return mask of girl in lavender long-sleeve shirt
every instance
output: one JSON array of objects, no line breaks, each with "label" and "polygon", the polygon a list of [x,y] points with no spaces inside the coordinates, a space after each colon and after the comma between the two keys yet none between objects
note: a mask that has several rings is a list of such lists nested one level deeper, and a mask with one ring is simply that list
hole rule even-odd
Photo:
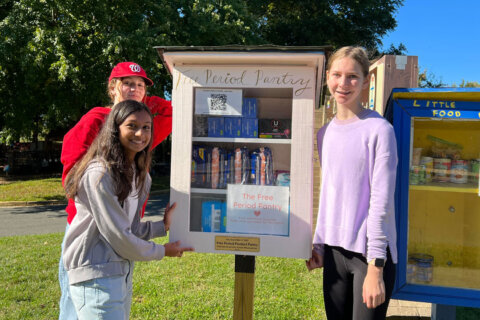
[{"label": "girl in lavender long-sleeve shirt", "polygon": [[319,267],[324,267],[324,295],[326,312],[329,319],[385,319],[389,300],[393,289],[397,259],[394,201],[395,182],[397,161],[396,142],[392,126],[375,111],[364,109],[360,102],[362,89],[367,87],[369,82],[368,73],[369,61],[364,50],[357,47],[343,47],[332,55],[327,66],[327,85],[337,104],[337,114],[331,122],[320,129],[317,135],[319,156],[322,171],[321,190],[317,223],[313,244],[312,258],[306,264],[310,270]]}]

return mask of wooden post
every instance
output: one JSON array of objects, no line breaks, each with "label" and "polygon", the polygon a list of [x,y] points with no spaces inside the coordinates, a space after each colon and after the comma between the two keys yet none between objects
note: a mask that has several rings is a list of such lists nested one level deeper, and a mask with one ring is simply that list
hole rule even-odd
[{"label": "wooden post", "polygon": [[233,320],[249,320],[253,319],[253,307],[254,287],[255,265],[255,256],[235,255],[235,276],[234,299],[234,307]]}]

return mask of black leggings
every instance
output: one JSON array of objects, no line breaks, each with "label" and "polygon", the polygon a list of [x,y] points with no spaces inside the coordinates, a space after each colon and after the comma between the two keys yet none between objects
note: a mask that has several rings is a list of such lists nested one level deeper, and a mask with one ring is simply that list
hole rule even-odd
[{"label": "black leggings", "polygon": [[327,318],[337,320],[346,319],[344,320],[356,319],[360,320],[377,319],[385,319],[395,280],[396,268],[392,261],[390,253],[387,247],[387,259],[383,274],[385,284],[386,296],[385,302],[374,309],[367,308],[363,301],[362,295],[363,291],[363,283],[367,272],[368,266],[366,259],[362,254],[349,251],[339,247],[333,247],[325,245],[323,284],[324,299]]}]

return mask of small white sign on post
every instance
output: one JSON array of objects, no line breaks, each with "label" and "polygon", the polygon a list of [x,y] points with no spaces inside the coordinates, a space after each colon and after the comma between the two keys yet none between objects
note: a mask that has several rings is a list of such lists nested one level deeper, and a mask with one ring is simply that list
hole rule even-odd
[{"label": "small white sign on post", "polygon": [[233,116],[242,116],[242,89],[211,89],[197,88],[195,91],[195,114],[200,115],[210,115]]},{"label": "small white sign on post", "polygon": [[264,235],[268,235],[289,236],[289,187],[277,186],[251,185],[241,185],[229,184],[227,188],[227,215],[226,233],[242,233]]}]

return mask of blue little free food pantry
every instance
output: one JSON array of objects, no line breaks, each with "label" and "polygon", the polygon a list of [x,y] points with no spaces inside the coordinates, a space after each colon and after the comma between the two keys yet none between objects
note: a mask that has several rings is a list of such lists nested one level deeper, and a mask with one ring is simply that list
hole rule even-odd
[{"label": "blue little free food pantry", "polygon": [[398,239],[399,260],[394,298],[398,299],[430,302],[435,304],[474,307],[480,306],[480,204],[479,181],[480,143],[480,89],[394,89],[385,116],[393,121],[398,147],[399,162],[396,191],[396,212]]}]

